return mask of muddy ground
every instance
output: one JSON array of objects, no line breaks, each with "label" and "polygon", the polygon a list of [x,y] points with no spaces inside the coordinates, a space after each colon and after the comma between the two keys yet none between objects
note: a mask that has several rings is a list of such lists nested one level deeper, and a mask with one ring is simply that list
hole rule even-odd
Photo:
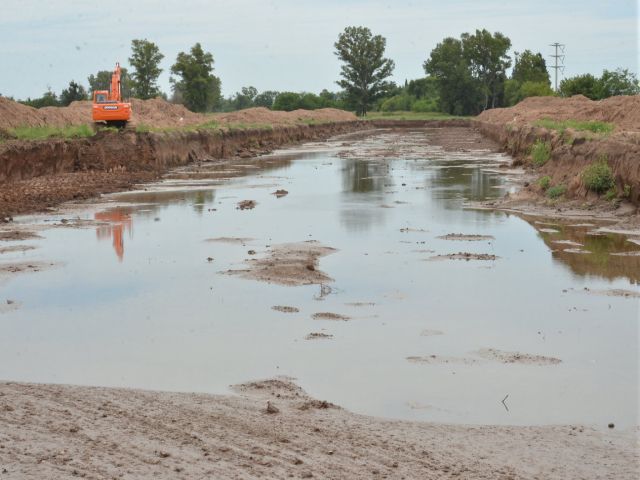
[{"label": "muddy ground", "polygon": [[6,479],[79,478],[95,479],[116,478],[164,478],[181,479],[204,478],[255,479],[313,478],[328,479],[511,479],[637,479],[638,453],[631,435],[597,431],[579,426],[528,427],[460,426],[383,420],[351,413],[327,402],[313,399],[288,379],[274,379],[235,386],[236,395],[225,396],[66,386],[0,383],[0,471]]}]

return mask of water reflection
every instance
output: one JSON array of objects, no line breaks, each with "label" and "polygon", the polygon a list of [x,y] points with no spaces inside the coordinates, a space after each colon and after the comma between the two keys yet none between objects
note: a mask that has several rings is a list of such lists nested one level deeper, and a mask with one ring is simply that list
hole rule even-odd
[{"label": "water reflection", "polygon": [[597,232],[595,225],[588,225],[565,221],[547,221],[525,216],[524,219],[537,229],[542,239],[552,252],[554,260],[565,265],[575,274],[581,276],[597,276],[610,280],[618,278],[625,278],[637,285],[640,281],[640,246],[628,241],[626,237],[620,234]]},{"label": "water reflection", "polygon": [[469,167],[468,162],[457,162],[453,165],[449,164],[445,166],[436,164],[432,174],[426,181],[426,185],[432,194],[432,198],[444,208],[459,208],[458,204],[453,204],[447,200],[458,198],[470,201],[481,201],[500,197],[503,193],[501,189],[505,182],[501,176],[490,172],[484,171],[478,166]]},{"label": "water reflection", "polygon": [[101,212],[97,212],[94,216],[95,220],[107,223],[99,226],[96,231],[96,235],[99,241],[111,239],[114,250],[119,261],[122,262],[124,257],[124,234],[127,230],[129,234],[129,238],[132,238],[133,233],[132,224],[133,226],[132,218],[130,214],[131,210],[123,208],[118,208]]}]

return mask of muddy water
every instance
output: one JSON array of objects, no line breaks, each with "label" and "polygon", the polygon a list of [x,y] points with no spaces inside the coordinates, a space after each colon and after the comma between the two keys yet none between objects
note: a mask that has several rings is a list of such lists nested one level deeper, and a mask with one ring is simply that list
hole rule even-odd
[{"label": "muddy water", "polygon": [[[473,135],[461,129],[463,139],[447,151],[432,145],[433,131],[386,132],[307,145],[262,158],[260,164],[201,166],[175,172],[167,180],[144,191],[108,196],[106,204],[89,206],[74,213],[90,223],[80,228],[66,226],[40,230],[41,239],[2,243],[2,247],[27,244],[38,249],[7,249],[0,256],[0,263],[55,261],[56,268],[15,276],[1,284],[0,298],[12,299],[15,307],[0,312],[0,379],[223,393],[231,383],[284,374],[293,377],[312,394],[360,413],[404,419],[483,424],[539,424],[578,423],[603,427],[611,421],[623,428],[637,424],[638,386],[638,309],[639,245],[622,236],[601,233],[585,222],[556,222],[464,208],[466,201],[494,198],[514,188],[506,157],[475,148]],[[246,259],[265,257],[272,245],[313,240],[338,250],[320,259],[318,268],[335,281],[322,285],[285,286],[224,274],[228,270],[247,268]],[[448,260],[445,255],[459,253],[486,254],[486,260]],[[437,238],[451,233],[483,236],[477,241]],[[22,223],[59,224],[59,217],[20,219]],[[241,200],[257,201],[254,209],[236,209]],[[284,188],[290,193],[278,199],[272,192]],[[244,239],[240,241],[206,241],[220,237]]]}]

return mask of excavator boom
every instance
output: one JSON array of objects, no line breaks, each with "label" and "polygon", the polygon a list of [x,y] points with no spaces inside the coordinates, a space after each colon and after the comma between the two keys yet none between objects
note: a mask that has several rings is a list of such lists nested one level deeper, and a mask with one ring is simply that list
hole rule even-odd
[{"label": "excavator boom", "polygon": [[120,128],[124,128],[131,117],[131,104],[127,102],[122,102],[121,85],[121,71],[119,63],[116,63],[116,67],[112,74],[111,78],[110,91],[94,91],[93,97],[92,114],[93,121],[97,123],[105,123],[109,126],[115,126]]}]

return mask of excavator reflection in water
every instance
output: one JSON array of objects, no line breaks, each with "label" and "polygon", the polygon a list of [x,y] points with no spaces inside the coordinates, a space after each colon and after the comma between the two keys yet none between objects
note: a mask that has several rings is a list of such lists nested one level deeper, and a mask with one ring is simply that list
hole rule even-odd
[{"label": "excavator reflection in water", "polygon": [[113,247],[120,262],[122,262],[124,257],[124,232],[128,230],[130,239],[133,233],[132,226],[132,219],[130,213],[125,209],[114,209],[94,214],[95,220],[106,223],[98,227],[96,233],[98,240],[102,240],[112,238]]}]

